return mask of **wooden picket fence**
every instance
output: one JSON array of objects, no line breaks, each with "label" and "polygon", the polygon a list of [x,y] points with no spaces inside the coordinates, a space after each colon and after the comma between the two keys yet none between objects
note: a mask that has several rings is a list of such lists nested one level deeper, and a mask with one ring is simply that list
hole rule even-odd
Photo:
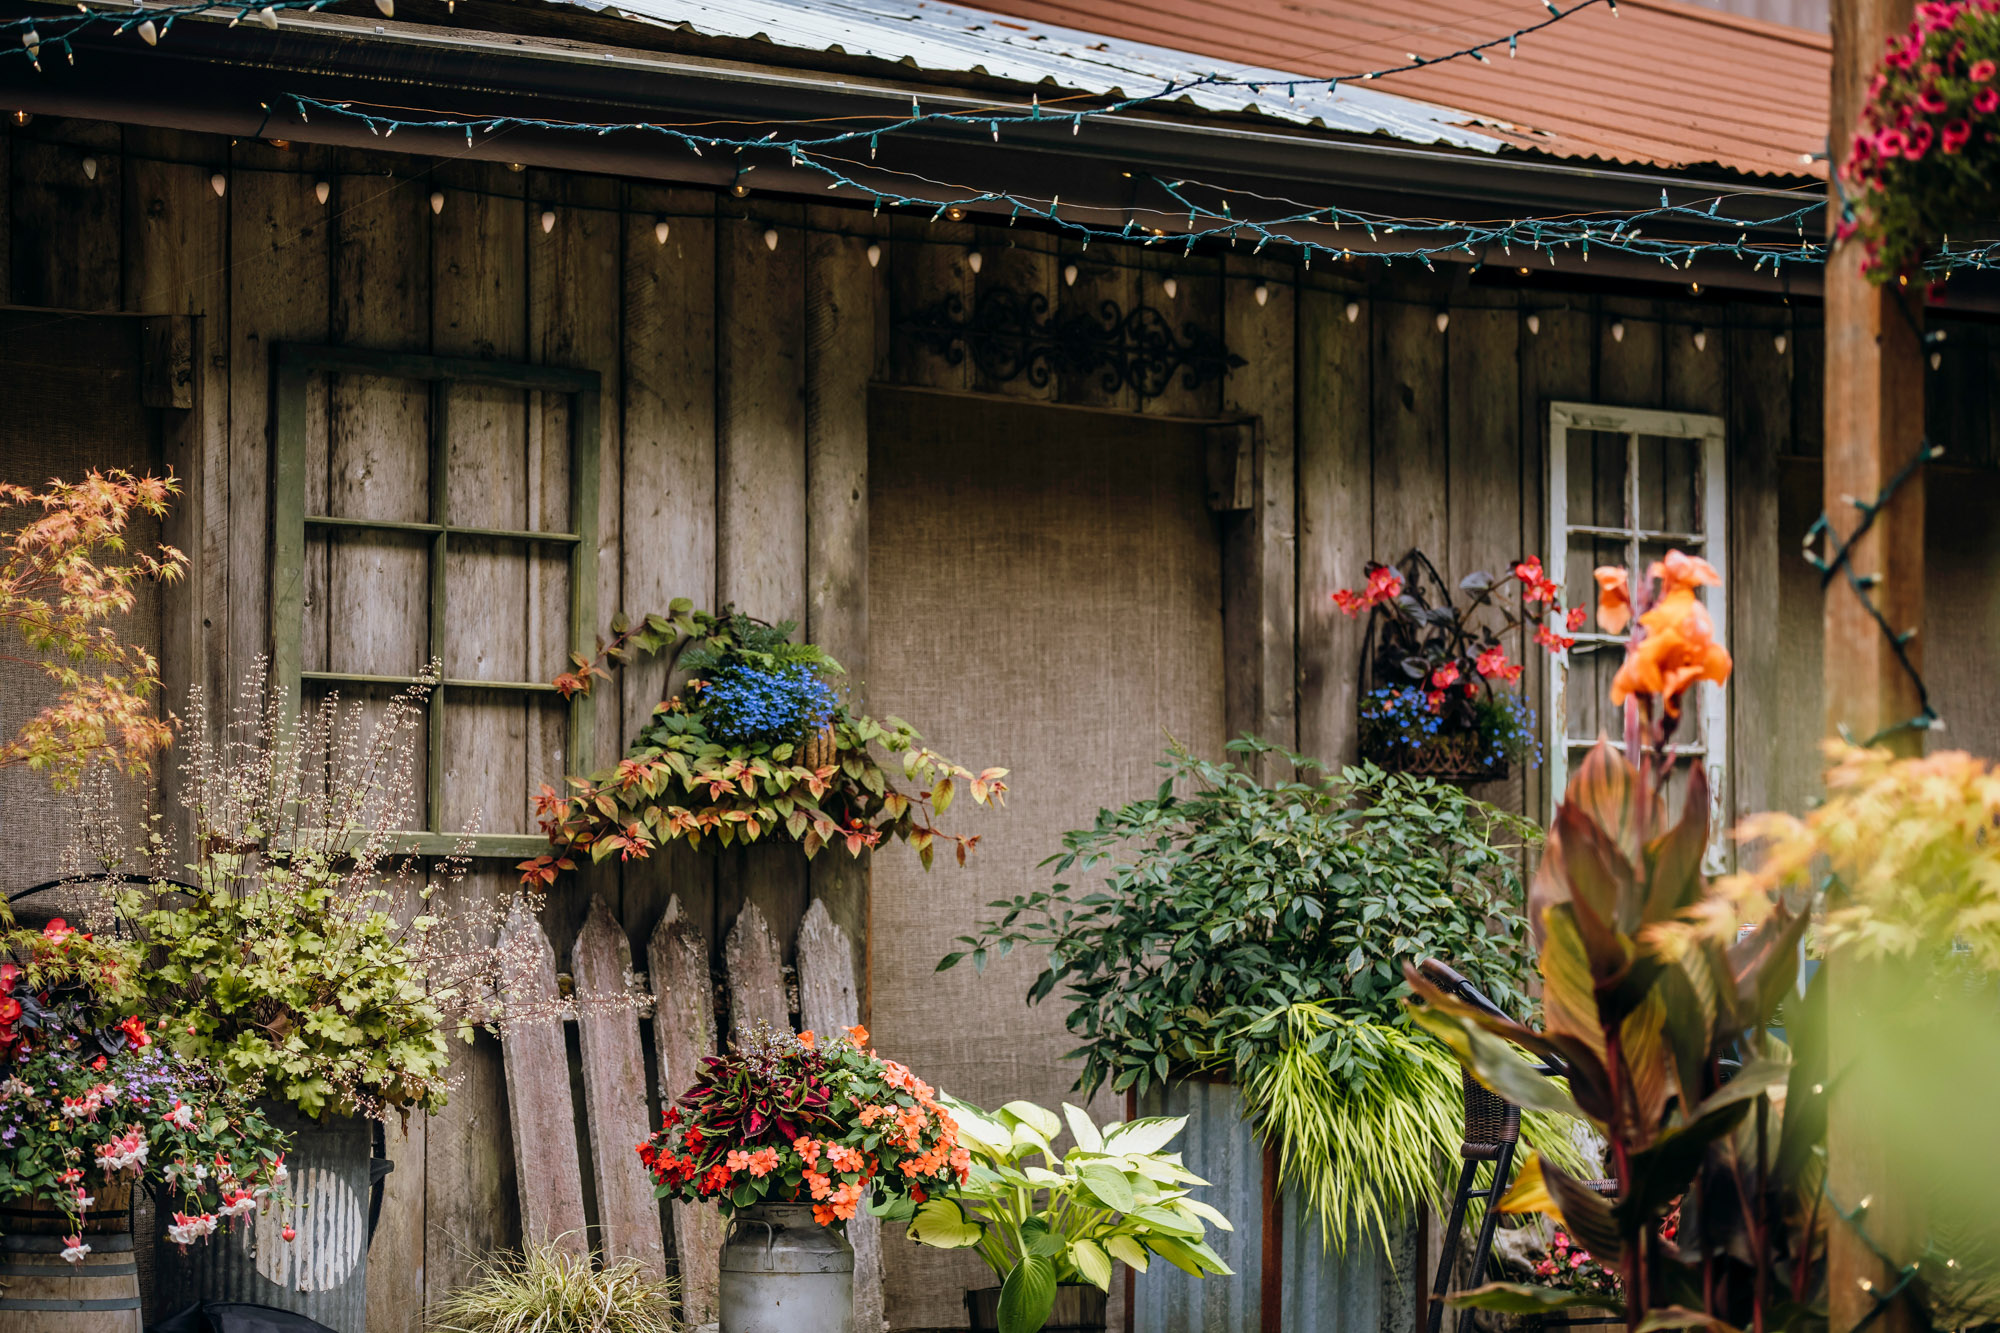
[{"label": "wooden picket fence", "polygon": [[[714,1205],[672,1203],[665,1235],[651,1180],[633,1150],[652,1130],[639,1022],[653,1022],[660,1094],[667,1099],[691,1084],[698,1060],[718,1049],[708,941],[672,898],[649,940],[646,973],[635,974],[628,935],[601,897],[596,897],[571,953],[572,1002],[560,995],[554,952],[538,920],[518,911],[503,930],[503,1003],[509,1013],[571,1012],[578,1026],[585,1116],[595,1188],[597,1231],[586,1233],[582,1170],[565,1033],[558,1023],[529,1021],[506,1024],[502,1046],[524,1233],[585,1252],[594,1242],[608,1260],[635,1258],[652,1273],[665,1273],[671,1242],[681,1283],[683,1317],[693,1326],[715,1321],[723,1222]],[[732,1039],[748,1035],[760,1020],[779,1030],[791,1025],[780,945],[757,906],[744,906],[723,948]],[[851,941],[817,900],[803,918],[796,941],[800,1020],[806,1031],[832,1032],[860,1021]],[[856,1254],[854,1327],[863,1333],[883,1330],[880,1224],[864,1212],[847,1225]]]}]

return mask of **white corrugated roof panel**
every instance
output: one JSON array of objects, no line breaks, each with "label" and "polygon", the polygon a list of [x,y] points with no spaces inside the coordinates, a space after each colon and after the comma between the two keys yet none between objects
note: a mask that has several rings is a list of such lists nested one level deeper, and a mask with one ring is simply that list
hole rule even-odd
[{"label": "white corrugated roof panel", "polygon": [[1229,66],[1191,53],[993,13],[937,0],[602,0],[568,0],[586,8],[631,19],[680,27],[700,35],[762,41],[803,51],[833,51],[911,65],[924,71],[976,73],[1029,86],[1052,85],[1067,90],[1107,96],[1141,96],[1216,73],[1272,85],[1261,90],[1242,86],[1203,86],[1181,94],[1188,102],[1216,111],[1258,111],[1276,118],[1357,134],[1384,134],[1409,141],[1497,151],[1503,141],[1467,126],[1467,114],[1367,88],[1344,85],[1330,93],[1323,82],[1298,87],[1295,97],[1284,84],[1303,76],[1275,69]]}]

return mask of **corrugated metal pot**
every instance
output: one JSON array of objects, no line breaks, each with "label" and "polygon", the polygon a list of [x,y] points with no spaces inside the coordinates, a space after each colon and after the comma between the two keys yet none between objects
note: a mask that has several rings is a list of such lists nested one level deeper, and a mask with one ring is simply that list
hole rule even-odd
[{"label": "corrugated metal pot", "polygon": [[[1107,1326],[1107,1294],[1091,1284],[1065,1284],[1058,1287],[1050,1316],[1043,1326],[1042,1333],[1105,1333]],[[1001,1287],[968,1290],[964,1295],[971,1333],[998,1333],[998,1309]]]},{"label": "corrugated metal pot", "polygon": [[[184,1250],[165,1239],[164,1228],[171,1221],[172,1205],[163,1193],[158,1205],[161,1235],[156,1252],[157,1300],[161,1309],[173,1312],[199,1300],[256,1302],[305,1315],[341,1333],[365,1333],[370,1122],[355,1117],[322,1121],[304,1119],[288,1104],[260,1103],[270,1122],[294,1136],[287,1162],[294,1208],[257,1214],[250,1225],[236,1225]],[[297,1230],[294,1241],[283,1241],[281,1232],[288,1223]]]},{"label": "corrugated metal pot", "polygon": [[735,1214],[721,1254],[719,1304],[720,1333],[853,1333],[853,1250],[842,1233],[815,1222],[810,1204],[762,1204],[746,1207]]}]

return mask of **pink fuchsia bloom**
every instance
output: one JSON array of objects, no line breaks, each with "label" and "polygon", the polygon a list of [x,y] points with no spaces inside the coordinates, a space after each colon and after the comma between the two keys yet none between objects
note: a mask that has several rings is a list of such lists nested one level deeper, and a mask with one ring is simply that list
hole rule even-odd
[{"label": "pink fuchsia bloom", "polygon": [[183,1246],[198,1241],[216,1230],[217,1220],[213,1213],[189,1215],[176,1212],[174,1216],[174,1222],[167,1229],[170,1241]]},{"label": "pink fuchsia bloom", "polygon": [[77,1235],[63,1237],[64,1248],[60,1255],[66,1262],[73,1264],[80,1262],[93,1249]]},{"label": "pink fuchsia bloom", "polygon": [[176,1098],[166,1118],[172,1123],[183,1129],[192,1129],[197,1121],[197,1113],[195,1109]]}]

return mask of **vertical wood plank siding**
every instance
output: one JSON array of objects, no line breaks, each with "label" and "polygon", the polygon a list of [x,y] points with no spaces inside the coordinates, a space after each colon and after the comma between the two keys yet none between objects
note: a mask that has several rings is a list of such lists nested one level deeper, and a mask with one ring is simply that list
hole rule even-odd
[{"label": "vertical wood plank siding", "polygon": [[[603,383],[596,576],[598,622],[663,609],[673,596],[794,620],[846,665],[857,698],[868,682],[868,385],[887,383],[1160,415],[1256,420],[1254,510],[1225,516],[1228,724],[1339,763],[1352,760],[1360,625],[1337,614],[1327,593],[1359,580],[1363,562],[1423,547],[1449,579],[1545,548],[1546,403],[1553,398],[1724,413],[1731,433],[1733,643],[1740,662],[1732,778],[1741,808],[1798,797],[1796,778],[1771,771],[1776,738],[1802,736],[1775,684],[1788,641],[1774,605],[1811,594],[1785,572],[1804,515],[1780,484],[1820,449],[1817,310],[1678,292],[1658,298],[1510,285],[1507,275],[1421,274],[1348,263],[1313,272],[1241,253],[1193,257],[1073,241],[1023,228],[907,217],[484,164],[305,149],[41,117],[0,132],[0,302],[186,315],[196,321],[196,404],[171,439],[190,494],[182,539],[200,565],[165,639],[171,671],[227,701],[269,637],[270,346],[286,339],[535,361],[597,370]],[[422,1306],[465,1276],[468,1253],[518,1242],[520,1222],[500,1051],[486,1038],[459,1056],[462,1081],[444,1115],[390,1137],[396,1159],[376,1255],[371,1327],[414,1331]],[[786,956],[812,898],[852,940],[862,1017],[879,969],[930,969],[869,928],[867,865],[767,846],[717,857],[675,852],[595,873],[552,894],[543,926],[565,957],[596,891],[642,952],[674,895],[716,965],[742,906],[755,903]],[[1247,362],[1224,379],[1147,398],[1097,377],[997,380],[892,332],[896,316],[1003,287],[1093,315],[1106,299],[1217,333]],[[419,518],[432,480],[423,442],[436,405],[409,387],[341,376],[312,389],[309,496],[329,513]],[[459,523],[561,526],[568,483],[564,408],[497,391],[449,390],[445,497]],[[342,653],[347,670],[405,671],[428,645],[424,552],[375,537],[308,542],[306,653]],[[450,556],[445,642],[467,675],[543,679],[559,667],[568,562],[555,550],[525,562],[470,543]],[[531,829],[530,789],[588,761],[566,752],[560,712],[454,696],[441,767],[484,777],[455,785],[449,816],[495,832]],[[616,753],[669,688],[663,663],[645,662],[597,695],[596,759]],[[1989,466],[2000,443],[2000,412],[1941,387],[1955,448]],[[1994,363],[1994,342],[1952,335],[1947,371],[1977,381]],[[1538,817],[1548,812],[1539,782],[1519,776],[1482,794]],[[500,894],[513,872],[493,862],[454,892]],[[1516,643],[1539,701],[1540,653]]]}]

